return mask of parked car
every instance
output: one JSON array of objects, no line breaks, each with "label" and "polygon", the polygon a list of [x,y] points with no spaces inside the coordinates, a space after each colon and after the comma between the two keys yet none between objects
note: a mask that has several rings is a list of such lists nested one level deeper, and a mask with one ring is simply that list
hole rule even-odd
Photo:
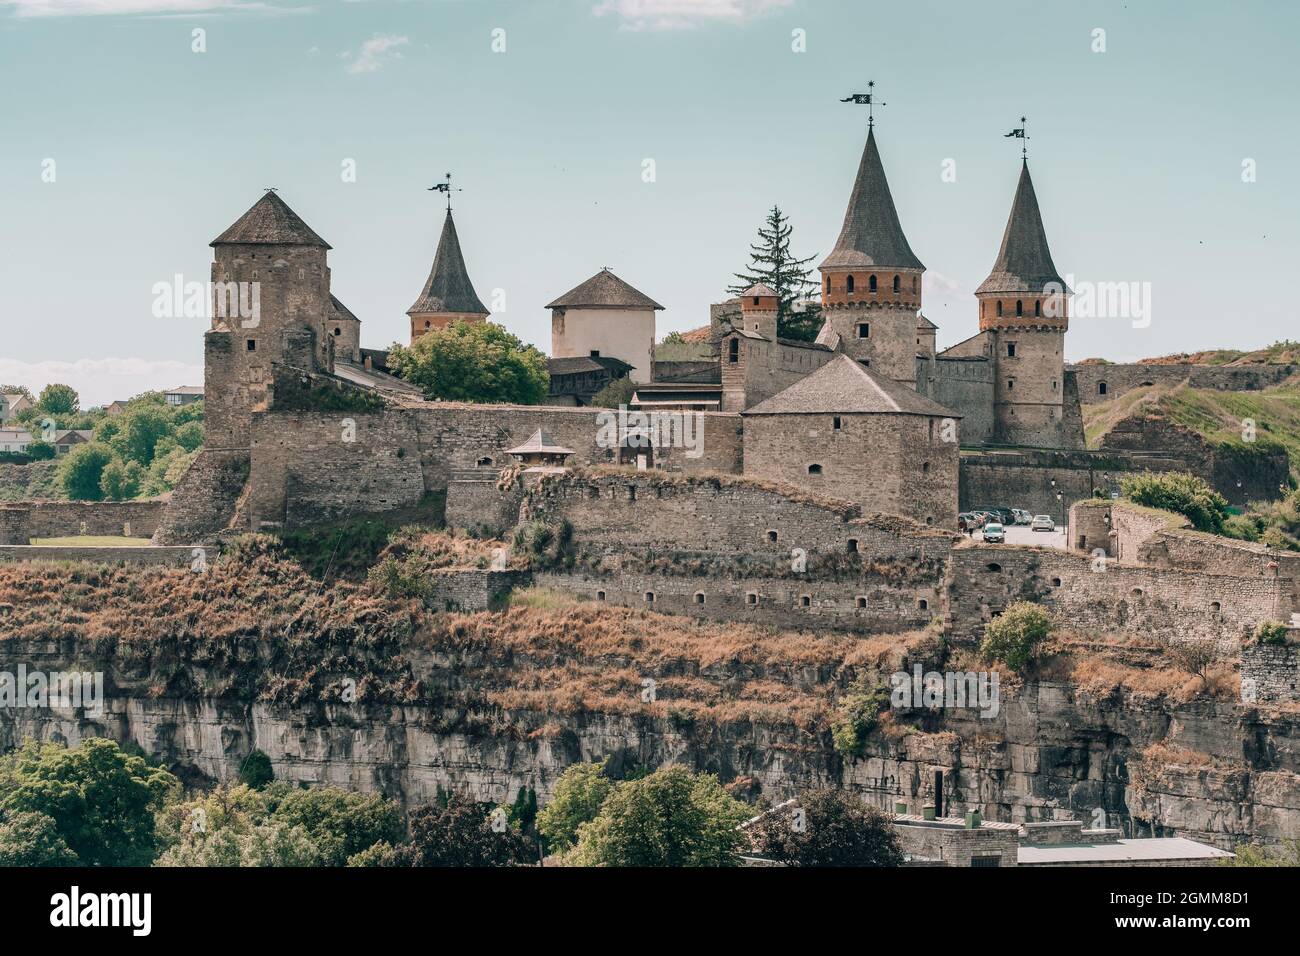
[{"label": "parked car", "polygon": [[1022,509],[1012,509],[1012,511],[1015,525],[1031,525],[1034,516],[1029,512]]},{"label": "parked car", "polygon": [[1005,531],[1002,524],[994,522],[985,525],[982,532],[983,541],[990,543],[1005,543]]},{"label": "parked car", "polygon": [[985,519],[977,513],[971,512],[964,512],[958,515],[958,522],[959,530],[964,532],[977,529],[984,525]]},{"label": "parked car", "polygon": [[1045,531],[1052,532],[1056,530],[1054,519],[1047,515],[1040,515],[1033,516],[1031,524],[1031,530],[1036,531]]},{"label": "parked car", "polygon": [[996,506],[988,510],[1004,525],[1015,524],[1014,512],[1012,508],[1004,506]]}]

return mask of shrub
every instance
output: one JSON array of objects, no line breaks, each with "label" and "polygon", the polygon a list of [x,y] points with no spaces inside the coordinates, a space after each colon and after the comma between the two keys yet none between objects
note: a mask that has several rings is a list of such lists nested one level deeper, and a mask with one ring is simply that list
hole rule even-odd
[{"label": "shrub", "polygon": [[251,788],[259,790],[264,788],[274,780],[274,774],[271,760],[268,755],[259,749],[254,749],[245,759],[240,767],[239,776],[240,781]]},{"label": "shrub", "polygon": [[[349,861],[350,865],[436,867],[500,867],[532,862],[536,857],[534,844],[508,823],[508,814],[503,807],[499,815],[491,804],[478,803],[457,794],[450,794],[445,802],[417,807],[410,814],[411,841],[382,852],[372,850]],[[504,827],[496,821],[505,821]]]},{"label": "shrub", "polygon": [[889,702],[889,693],[887,688],[877,685],[869,685],[860,677],[841,701],[835,717],[831,723],[832,738],[836,750],[844,756],[861,756],[865,749],[866,739],[876,726],[879,715]]},{"label": "shrub", "polygon": [[1144,472],[1139,474],[1126,476],[1121,479],[1121,489],[1123,496],[1141,505],[1175,512],[1186,516],[1198,530],[1217,533],[1222,531],[1228,512],[1227,500],[1202,479],[1189,473],[1171,472],[1158,473]]},{"label": "shrub", "polygon": [[1014,671],[1019,672],[1037,655],[1040,646],[1052,632],[1054,621],[1047,611],[1037,604],[1021,601],[1011,605],[987,626],[980,647],[981,654],[988,660],[1004,663]]},{"label": "shrub", "polygon": [[33,461],[51,460],[55,457],[56,451],[53,445],[40,439],[32,440],[26,447],[25,453]]},{"label": "shrub", "polygon": [[755,852],[764,857],[796,866],[842,867],[847,866],[881,867],[902,865],[903,857],[891,824],[883,814],[866,806],[856,797],[843,791],[826,789],[802,794],[795,806],[781,808],[765,814],[749,828],[749,835]]},{"label": "shrub", "polygon": [[1271,645],[1284,645],[1287,641],[1289,630],[1286,624],[1277,620],[1262,621],[1255,630],[1254,637],[1258,643]]},{"label": "shrub", "polygon": [[446,327],[427,332],[409,346],[395,345],[389,351],[389,366],[401,377],[420,388],[427,399],[510,404],[539,405],[546,398],[549,379],[545,355],[533,346],[527,345],[500,325],[490,322],[472,323],[454,322]]},{"label": "shrub", "polygon": [[54,819],[44,813],[32,812],[17,812],[0,822],[0,867],[63,867],[80,865],[78,859],[63,838]]},{"label": "shrub", "polygon": [[402,830],[400,812],[395,802],[378,795],[364,795],[331,788],[316,788],[305,790],[289,790],[282,795],[272,811],[270,819],[290,827],[299,826],[311,837],[319,851],[322,864],[328,866],[344,866],[350,857],[367,849],[379,842],[395,842],[400,839]]}]

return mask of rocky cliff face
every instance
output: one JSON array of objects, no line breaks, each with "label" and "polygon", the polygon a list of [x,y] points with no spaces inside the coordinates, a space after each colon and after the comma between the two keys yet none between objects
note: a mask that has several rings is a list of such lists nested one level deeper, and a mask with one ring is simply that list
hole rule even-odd
[{"label": "rocky cliff face", "polygon": [[[827,723],[835,701],[852,678],[905,666],[931,652],[934,645],[913,635],[888,651],[886,639],[799,638],[802,649],[783,658],[730,645],[690,650],[699,628],[641,613],[601,609],[612,629],[587,639],[585,660],[563,636],[590,623],[583,613],[515,609],[504,614],[440,615],[444,624],[368,650],[355,645],[311,661],[269,641],[237,640],[215,655],[206,644],[175,635],[129,649],[107,640],[8,638],[3,659],[37,670],[103,670],[107,697],[102,714],[17,708],[0,711],[0,748],[9,749],[26,737],[75,743],[92,735],[132,741],[161,758],[191,784],[232,779],[252,747],[268,753],[278,778],[383,792],[412,804],[432,800],[439,788],[467,790],[480,799],[507,800],[529,785],[547,800],[560,773],[573,762],[610,757],[629,765],[683,764],[716,773],[741,794],[779,801],[808,786],[844,786],[889,809],[897,799],[914,808],[933,799],[935,770],[942,770],[946,806],[981,809],[988,820],[1021,821],[1073,816],[1138,833],[1178,833],[1226,847],[1246,841],[1275,844],[1300,832],[1300,714],[1244,707],[1220,699],[1178,703],[1117,688],[1098,695],[1067,681],[1040,681],[1003,689],[1000,713],[990,720],[973,711],[893,712],[868,737],[863,757],[844,757],[834,748]],[[623,648],[604,643],[619,633]]]}]

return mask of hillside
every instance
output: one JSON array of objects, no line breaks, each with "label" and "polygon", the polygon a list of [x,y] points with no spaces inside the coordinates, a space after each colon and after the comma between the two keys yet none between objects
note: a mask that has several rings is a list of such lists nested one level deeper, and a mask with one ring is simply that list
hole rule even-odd
[{"label": "hillside", "polygon": [[[1186,353],[1177,353],[1137,360],[1136,365],[1161,365],[1192,364],[1218,366],[1238,366],[1260,364],[1291,364],[1300,362],[1300,342],[1282,340],[1266,347],[1250,351],[1231,349],[1215,349]],[[1075,363],[1081,365],[1104,365],[1117,364],[1106,359],[1094,357]]]},{"label": "hillside", "polygon": [[1119,422],[1136,414],[1157,415],[1194,431],[1212,443],[1229,447],[1237,453],[1249,454],[1253,448],[1243,440],[1243,421],[1252,420],[1255,424],[1255,450],[1275,445],[1285,448],[1290,459],[1292,475],[1300,479],[1300,382],[1294,381],[1258,392],[1230,392],[1179,385],[1154,385],[1135,389],[1113,401],[1084,406],[1085,437],[1089,448],[1099,447],[1105,434]]}]

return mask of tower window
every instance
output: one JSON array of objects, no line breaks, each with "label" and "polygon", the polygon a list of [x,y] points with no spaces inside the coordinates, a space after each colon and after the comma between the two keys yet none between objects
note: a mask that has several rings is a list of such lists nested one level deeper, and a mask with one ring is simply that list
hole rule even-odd
[{"label": "tower window", "polygon": [[1019,317],[1023,315],[1023,305],[1022,300],[1016,300],[1016,316]]},{"label": "tower window", "polygon": [[842,424],[842,420],[840,416],[833,416],[833,429],[837,431],[841,430]]},{"label": "tower window", "polygon": [[1010,342],[1007,345],[1007,353],[1006,353],[1008,357],[1015,357],[1016,353],[1016,343]]},{"label": "tower window", "polygon": [[767,537],[768,541],[772,542],[776,542],[778,539],[778,532],[775,530],[767,530]]},{"label": "tower window", "polygon": [[858,553],[858,539],[849,538],[847,542],[847,553]]},{"label": "tower window", "polygon": [[867,601],[866,597],[858,596],[855,601],[857,609],[867,609]]},{"label": "tower window", "polygon": [[696,592],[694,596],[694,600],[697,605],[702,605],[706,603],[706,597],[704,592]]},{"label": "tower window", "polygon": [[341,328],[335,327],[333,331],[333,336],[337,337],[341,336]]},{"label": "tower window", "polygon": [[877,292],[878,285],[877,282],[877,276],[874,274],[872,274],[869,279],[869,291],[873,293]]},{"label": "tower window", "polygon": [[922,462],[922,473],[928,473],[930,469],[930,462]]},{"label": "tower window", "polygon": [[601,354],[599,350],[591,350],[589,353],[589,357],[594,358],[598,358]]},{"label": "tower window", "polygon": [[919,277],[914,275],[913,277],[912,290],[915,293],[919,291]]},{"label": "tower window", "polygon": [[748,592],[746,595],[746,604],[753,606],[758,604],[758,594],[755,592]]},{"label": "tower window", "polygon": [[846,278],[846,292],[850,293],[854,292],[855,284],[853,275],[849,274]]},{"label": "tower window", "polygon": [[893,290],[896,294],[901,291],[901,281],[899,275],[895,275],[893,278]]},{"label": "tower window", "polygon": [[1035,300],[1035,308],[1034,313],[1036,317],[1041,316],[1041,300]]},{"label": "tower window", "polygon": [[807,465],[807,473],[810,475],[822,475],[822,465],[815,463]]},{"label": "tower window", "polygon": [[739,340],[734,338],[730,340],[728,348],[728,362],[734,364],[738,362],[739,344]]},{"label": "tower window", "polygon": [[870,329],[869,323],[859,323],[857,327],[857,337],[864,339],[869,337]]},{"label": "tower window", "polygon": [[1000,299],[997,303],[996,312],[997,310],[997,316],[1000,317],[1003,315],[1003,305]]},{"label": "tower window", "polygon": [[647,591],[644,595],[645,603],[649,604],[653,604],[655,600],[655,593],[652,591]]},{"label": "tower window", "polygon": [[760,304],[760,299],[758,296],[754,296],[753,299],[752,304],[756,306]]},{"label": "tower window", "polygon": [[1007,390],[1014,390],[1015,379],[1007,379]]},{"label": "tower window", "polygon": [[801,606],[806,608],[811,606],[811,596],[806,594],[800,596],[800,602]]},{"label": "tower window", "polygon": [[256,351],[256,339],[248,339],[246,342],[246,351],[251,352]]},{"label": "tower window", "polygon": [[1108,386],[1106,382],[1100,382],[1098,385],[1098,391],[1099,395],[1106,395],[1108,391]]},{"label": "tower window", "polygon": [[1052,388],[1053,392],[1057,391],[1058,385],[1058,384],[1056,380],[1052,380]]}]

